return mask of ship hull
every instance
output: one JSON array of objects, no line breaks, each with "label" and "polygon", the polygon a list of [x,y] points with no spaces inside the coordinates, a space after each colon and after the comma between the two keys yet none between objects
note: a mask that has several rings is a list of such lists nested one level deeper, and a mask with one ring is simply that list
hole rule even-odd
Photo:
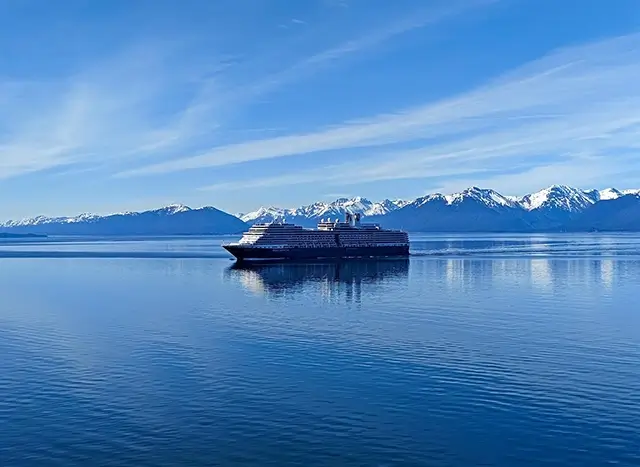
[{"label": "ship hull", "polygon": [[359,258],[394,257],[398,257],[409,256],[409,246],[345,247],[321,248],[260,248],[237,245],[224,245],[223,247],[239,261],[264,260],[295,260],[318,259],[336,259]]}]

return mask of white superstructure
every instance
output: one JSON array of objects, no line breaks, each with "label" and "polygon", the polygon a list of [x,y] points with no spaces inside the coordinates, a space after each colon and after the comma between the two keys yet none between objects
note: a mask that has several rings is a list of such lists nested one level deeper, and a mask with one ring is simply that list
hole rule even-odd
[{"label": "white superstructure", "polygon": [[236,245],[241,246],[259,248],[342,248],[404,246],[408,245],[408,236],[406,232],[381,228],[378,224],[361,224],[359,215],[346,214],[346,221],[332,220],[323,220],[318,223],[317,229],[306,229],[300,226],[284,222],[261,223],[253,225],[243,236]]}]

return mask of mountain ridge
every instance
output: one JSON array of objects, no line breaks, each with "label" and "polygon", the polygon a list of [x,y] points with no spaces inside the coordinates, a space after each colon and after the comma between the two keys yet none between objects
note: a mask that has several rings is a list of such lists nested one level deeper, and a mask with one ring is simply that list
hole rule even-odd
[{"label": "mountain ridge", "polygon": [[211,206],[207,206],[194,209],[182,204],[173,204],[156,209],[138,212],[128,212],[116,213],[102,216],[86,213],[71,217],[56,217],[38,216],[33,218],[0,223],[0,232],[11,233],[24,233],[54,235],[103,235],[107,236],[130,235],[199,235],[240,233],[247,228],[247,224],[234,216]]},{"label": "mountain ridge", "polygon": [[565,185],[553,185],[536,192],[522,196],[508,196],[493,190],[474,186],[453,194],[431,193],[413,200],[387,199],[375,202],[363,197],[339,198],[331,202],[318,202],[294,208],[261,207],[254,211],[235,216],[211,206],[194,208],[181,204],[173,204],[152,210],[101,215],[85,213],[70,217],[52,217],[42,216],[0,223],[0,232],[10,234],[69,235],[176,235],[237,234],[247,229],[251,224],[261,222],[286,221],[313,228],[319,220],[342,218],[346,212],[359,213],[366,217],[365,222],[379,222],[383,227],[400,228],[417,232],[517,232],[618,230],[625,231],[640,231],[640,224],[633,219],[640,218],[640,189],[620,190],[614,188],[583,190]]},{"label": "mountain ridge", "polygon": [[373,202],[363,197],[356,197],[352,198],[339,198],[332,202],[318,202],[296,208],[280,208],[273,206],[261,207],[257,210],[237,216],[243,221],[249,223],[269,222],[286,220],[291,222],[310,227],[315,225],[320,218],[339,218],[344,216],[346,212],[361,214],[368,217],[379,215],[384,215],[407,204],[406,200],[393,200],[387,199],[377,202]]}]

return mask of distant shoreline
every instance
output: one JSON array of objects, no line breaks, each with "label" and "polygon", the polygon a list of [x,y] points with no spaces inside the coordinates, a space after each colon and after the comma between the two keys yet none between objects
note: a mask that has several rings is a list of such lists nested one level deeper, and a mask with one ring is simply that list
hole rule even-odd
[{"label": "distant shoreline", "polygon": [[11,239],[16,238],[20,239],[21,238],[45,238],[49,237],[45,234],[20,234],[4,233],[0,232],[0,238],[7,238]]},{"label": "distant shoreline", "polygon": [[407,232],[441,234],[519,233],[523,234],[620,232],[640,232],[640,190],[582,190],[565,186],[555,185],[522,198],[506,197],[493,190],[473,187],[452,195],[432,194],[407,202],[385,200],[375,203],[360,197],[350,199],[340,198],[331,203],[317,203],[293,209],[266,208],[238,217],[210,206],[193,209],[184,205],[170,205],[154,210],[107,215],[83,214],[73,217],[39,217],[0,223],[1,238],[35,238],[39,235],[50,236],[98,236],[102,237],[235,235],[245,232],[253,224],[285,221],[306,228],[315,228],[320,221],[327,218],[338,219],[345,214],[358,212],[365,217],[364,223],[378,223],[382,228],[403,230]]}]

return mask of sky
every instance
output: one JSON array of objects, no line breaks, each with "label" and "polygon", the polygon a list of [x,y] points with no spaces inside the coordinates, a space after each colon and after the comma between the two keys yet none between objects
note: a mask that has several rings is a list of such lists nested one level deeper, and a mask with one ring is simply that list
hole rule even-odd
[{"label": "sky", "polygon": [[435,192],[451,193],[472,186],[492,188],[508,195],[523,195],[557,183],[584,188],[640,188],[640,2],[636,0],[69,0],[2,0],[0,10],[0,220],[46,215],[73,215],[84,212],[105,213],[156,208],[167,204],[212,205],[231,213],[246,212],[263,205],[291,207],[343,197],[363,196],[373,200],[416,197]]}]

